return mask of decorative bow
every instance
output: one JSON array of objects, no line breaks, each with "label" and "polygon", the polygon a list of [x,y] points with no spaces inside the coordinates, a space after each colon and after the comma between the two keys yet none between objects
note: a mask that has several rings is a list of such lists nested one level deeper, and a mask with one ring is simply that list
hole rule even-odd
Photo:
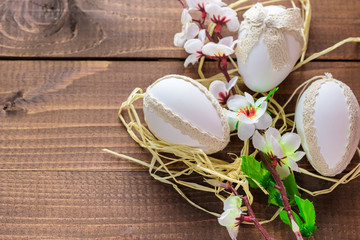
[{"label": "decorative bow", "polygon": [[299,8],[289,8],[282,12],[275,14],[268,14],[264,7],[259,2],[243,14],[244,19],[240,27],[240,32],[243,30],[245,35],[240,39],[238,41],[236,52],[237,57],[245,64],[249,54],[260,38],[263,33],[263,39],[266,45],[275,71],[278,71],[289,65],[289,58],[286,46],[286,41],[283,33],[291,33],[297,41],[303,46],[304,42],[304,38],[302,32],[303,24]]}]

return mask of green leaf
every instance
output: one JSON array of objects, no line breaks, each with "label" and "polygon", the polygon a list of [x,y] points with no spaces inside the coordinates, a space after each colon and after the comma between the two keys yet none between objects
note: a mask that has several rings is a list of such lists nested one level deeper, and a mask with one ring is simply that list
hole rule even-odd
[{"label": "green leaf", "polygon": [[[314,208],[313,203],[306,199],[306,200],[302,199],[296,195],[294,196],[296,203],[299,208],[299,212],[300,216],[293,211],[292,212],[296,222],[298,225],[300,229],[300,231],[303,237],[311,238],[313,235],[316,229],[315,222],[315,212]],[[291,227],[291,224],[289,219],[285,210],[282,210],[279,214],[280,217],[283,222]]]},{"label": "green leaf", "polygon": [[304,225],[300,229],[303,236],[308,237],[312,237],[313,233],[316,231],[315,220],[316,217],[313,203],[306,199],[301,199],[300,197],[296,196],[295,195],[295,200],[297,205],[299,208],[299,213],[302,218],[304,221]]},{"label": "green leaf", "polygon": [[279,215],[281,220],[291,228],[292,227],[286,211],[285,210],[281,210],[283,211],[280,211]]},{"label": "green leaf", "polygon": [[265,190],[267,190],[269,194],[268,201],[269,204],[272,204],[279,207],[283,207],[283,204],[280,192],[279,190],[274,188],[275,184],[275,183],[271,185]]},{"label": "green leaf", "polygon": [[284,179],[282,180],[286,190],[287,195],[289,199],[289,203],[291,206],[295,205],[295,195],[300,196],[300,194],[296,183],[294,174],[292,173]]},{"label": "green leaf", "polygon": [[247,156],[242,156],[241,170],[250,178],[254,180],[260,184],[263,188],[267,188],[271,182],[273,182],[271,174],[262,164],[253,157]]},{"label": "green leaf", "polygon": [[260,187],[252,180],[252,179],[248,177],[247,179],[249,183],[250,187],[256,189]]},{"label": "green leaf", "polygon": [[[292,226],[286,211],[285,210],[281,210],[283,211],[280,211],[279,215],[282,221],[286,224],[291,228],[292,228]],[[300,228],[300,232],[301,230],[301,228],[304,224],[300,217],[293,211],[292,212],[292,213],[295,219],[295,221]]]}]

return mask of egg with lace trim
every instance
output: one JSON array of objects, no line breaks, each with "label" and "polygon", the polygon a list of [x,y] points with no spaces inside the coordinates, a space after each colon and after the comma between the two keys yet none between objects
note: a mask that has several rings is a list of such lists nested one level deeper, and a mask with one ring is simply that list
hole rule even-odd
[{"label": "egg with lace trim", "polygon": [[258,3],[243,14],[243,20],[240,27],[237,46],[235,50],[239,71],[246,86],[250,89],[256,92],[266,92],[278,86],[289,74],[300,56],[304,44],[303,29],[303,22],[299,8],[286,8],[282,6],[269,6],[263,7],[262,3]]},{"label": "egg with lace trim", "polygon": [[360,109],[355,95],[347,85],[333,78],[330,73],[317,80],[310,85],[300,98],[296,108],[295,120],[297,131],[301,138],[302,146],[311,165],[321,174],[327,176],[333,176],[342,172],[350,162],[356,151],[360,137]]},{"label": "egg with lace trim", "polygon": [[188,77],[177,75],[167,75],[157,81],[147,88],[143,101],[144,117],[149,129],[158,138],[172,144],[180,144],[202,149],[205,153],[209,154],[217,152],[225,148],[230,140],[229,128],[226,117],[219,103],[215,98],[203,85]]}]

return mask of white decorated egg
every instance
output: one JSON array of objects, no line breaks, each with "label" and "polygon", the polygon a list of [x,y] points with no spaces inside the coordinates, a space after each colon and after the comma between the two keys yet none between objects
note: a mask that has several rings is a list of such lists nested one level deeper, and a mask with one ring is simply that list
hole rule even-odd
[{"label": "white decorated egg", "polygon": [[248,88],[256,92],[263,92],[271,90],[280,84],[289,74],[296,63],[302,51],[304,40],[302,31],[303,23],[299,8],[289,8],[287,9],[282,6],[269,6],[263,7],[259,2],[247,11],[243,15],[244,19],[241,23],[236,51],[237,61],[239,70],[245,84]]},{"label": "white decorated egg", "polygon": [[301,138],[303,148],[311,165],[321,174],[327,176],[333,176],[342,172],[350,162],[356,151],[360,137],[360,112],[359,105],[355,96],[349,87],[345,84],[332,78],[331,74],[326,74],[323,78],[312,83],[300,98],[296,108],[295,120],[297,131]]},{"label": "white decorated egg", "polygon": [[219,103],[205,87],[192,79],[184,76],[176,75],[168,75],[159,79],[148,88],[144,96],[144,110],[145,120],[149,128],[155,136],[172,144],[181,144],[202,149],[205,153],[210,154],[224,149],[230,140],[228,123],[226,118]]}]

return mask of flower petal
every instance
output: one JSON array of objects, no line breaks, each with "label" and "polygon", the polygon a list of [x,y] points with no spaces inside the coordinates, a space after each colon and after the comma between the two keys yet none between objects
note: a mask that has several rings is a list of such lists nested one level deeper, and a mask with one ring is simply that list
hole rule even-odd
[{"label": "flower petal", "polygon": [[205,11],[210,15],[219,14],[221,10],[221,7],[215,4],[209,3],[211,4],[206,5],[205,7]]},{"label": "flower petal", "polygon": [[219,46],[219,51],[223,53],[224,55],[228,56],[234,53],[234,49],[225,45],[218,44]]},{"label": "flower petal", "polygon": [[298,151],[288,156],[290,158],[294,161],[296,162],[300,160],[305,156],[305,152],[302,151]]},{"label": "flower petal", "polygon": [[281,136],[278,130],[274,128],[270,127],[265,133],[265,135],[266,141],[271,142],[271,136],[272,136],[277,140],[279,141],[281,138]]},{"label": "flower petal", "polygon": [[183,9],[181,17],[181,22],[184,26],[187,22],[188,23],[192,21],[192,19],[191,15],[190,15],[188,10],[187,9]]},{"label": "flower petal", "polygon": [[218,219],[219,224],[226,227],[234,227],[237,221],[236,218],[238,218],[240,216],[241,212],[239,209],[229,209],[225,211],[224,211]]},{"label": "flower petal", "polygon": [[281,165],[277,164],[276,169],[276,171],[279,175],[281,179],[283,179],[287,177],[288,175],[289,177],[290,172],[289,167],[286,165],[279,166]]},{"label": "flower petal", "polygon": [[235,112],[227,110],[228,109],[223,109],[223,111],[227,117],[228,118],[232,118],[236,120],[238,120],[238,119]]},{"label": "flower petal", "polygon": [[218,94],[221,92],[227,92],[226,86],[224,82],[219,80],[216,80],[212,82],[209,87],[209,90],[215,98],[218,98]]},{"label": "flower petal", "polygon": [[278,139],[277,141],[274,136],[271,136],[271,144],[273,153],[279,158],[280,158],[280,159],[284,157],[283,149],[282,148],[279,142],[278,143]]},{"label": "flower petal", "polygon": [[257,107],[263,103],[265,101],[266,97],[262,97],[258,99],[255,103],[255,107]]},{"label": "flower petal", "polygon": [[254,124],[256,121],[256,119],[247,117],[244,113],[240,113],[239,115],[238,113],[238,118],[240,122],[248,124]]},{"label": "flower petal", "polygon": [[292,158],[287,158],[289,159],[290,167],[293,171],[300,172],[300,170],[296,162],[291,159]]},{"label": "flower petal", "polygon": [[205,44],[202,50],[203,53],[207,55],[214,56],[214,55],[217,51],[218,50],[217,48],[217,44],[213,42],[208,42],[210,43]]},{"label": "flower petal", "polygon": [[189,23],[187,27],[185,29],[185,35],[186,39],[192,39],[196,37],[199,32],[199,27],[194,23]]},{"label": "flower petal", "polygon": [[252,105],[254,106],[254,99],[253,98],[249,93],[245,92],[245,97],[248,102]]},{"label": "flower petal", "polygon": [[230,18],[232,19],[236,17],[237,19],[237,15],[236,11],[228,7],[222,7],[221,6],[220,11],[221,16],[227,16],[225,17]]},{"label": "flower petal", "polygon": [[267,152],[266,145],[267,147],[267,144],[265,140],[264,136],[263,136],[257,131],[256,130],[252,138],[252,143],[255,148],[263,152]]},{"label": "flower petal", "polygon": [[186,59],[184,63],[184,67],[187,67],[190,63],[194,65],[194,64],[198,62],[198,58],[196,54],[193,54],[189,55]]},{"label": "flower petal", "polygon": [[198,52],[196,51],[201,51],[202,48],[204,44],[198,39],[191,39],[187,41],[186,42],[184,45],[185,51],[191,54],[196,53]]},{"label": "flower petal", "polygon": [[234,131],[236,128],[236,126],[239,120],[238,119],[235,113],[226,109],[223,109],[224,112],[227,118],[230,130],[230,132]]},{"label": "flower petal", "polygon": [[271,126],[272,122],[272,120],[271,116],[267,113],[265,112],[258,120],[257,124],[256,122],[255,125],[256,129],[258,129],[262,130],[267,128]]},{"label": "flower petal", "polygon": [[176,33],[174,36],[174,45],[177,47],[183,47],[186,40],[185,36],[183,32],[179,33]]},{"label": "flower petal", "polygon": [[227,232],[228,230],[229,236],[230,236],[232,240],[237,240],[238,230],[239,232],[239,227],[227,227]]},{"label": "flower petal", "polygon": [[236,111],[240,109],[241,108],[246,107],[248,103],[245,97],[237,94],[237,95],[230,96],[227,102],[227,105],[230,110],[232,110]]},{"label": "flower petal", "polygon": [[235,86],[238,79],[238,77],[236,76],[232,78],[227,85],[227,90],[229,91]]},{"label": "flower petal", "polygon": [[250,124],[239,122],[238,129],[238,137],[243,141],[247,140],[248,139],[253,135],[255,130],[255,126],[254,124]]},{"label": "flower petal", "polygon": [[301,139],[299,135],[295,133],[285,133],[281,138],[280,143],[284,149],[284,152],[288,154],[292,154],[293,153],[299,148],[301,143]]},{"label": "flower petal", "polygon": [[221,39],[218,43],[219,44],[221,44],[227,46],[231,48],[233,43],[233,37],[231,36],[227,37],[225,37]]},{"label": "flower petal", "polygon": [[228,22],[226,24],[227,27],[230,32],[235,32],[239,30],[240,26],[239,19],[238,21],[237,17],[235,18],[230,18],[232,19]]},{"label": "flower petal", "polygon": [[229,118],[231,117],[227,118],[230,130],[230,132],[232,132],[236,130],[236,126],[238,122],[239,121],[235,118]]},{"label": "flower petal", "polygon": [[256,107],[256,111],[257,109],[256,114],[259,115],[260,117],[266,112],[267,106],[267,102],[263,102],[260,106]]},{"label": "flower petal", "polygon": [[223,55],[227,56],[230,55],[234,53],[234,50],[231,48],[225,45],[219,44],[217,44],[213,42],[208,42],[210,43],[205,44],[202,50],[203,53],[207,55],[221,57],[223,57]]},{"label": "flower petal", "polygon": [[203,29],[199,31],[198,37],[200,41],[204,44],[206,39],[206,33],[205,29]]},{"label": "flower petal", "polygon": [[229,209],[240,209],[240,208],[242,204],[242,199],[238,196],[230,196],[224,201],[224,205],[223,210],[225,211]]}]

